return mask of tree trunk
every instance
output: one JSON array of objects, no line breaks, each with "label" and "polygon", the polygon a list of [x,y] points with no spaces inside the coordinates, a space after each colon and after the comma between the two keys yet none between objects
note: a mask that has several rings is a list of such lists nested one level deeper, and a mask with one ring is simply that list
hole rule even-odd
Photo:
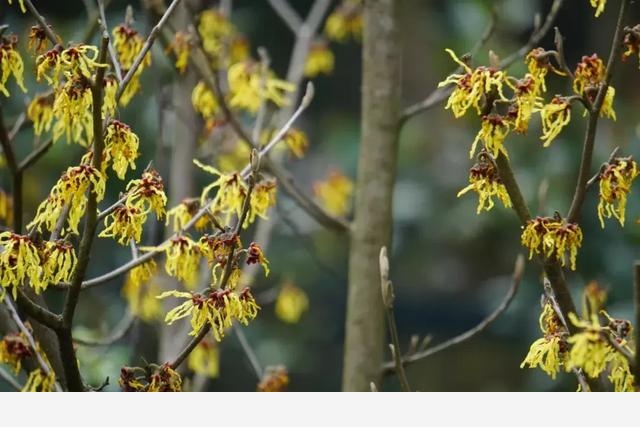
[{"label": "tree trunk", "polygon": [[362,136],[359,159],[355,201],[355,216],[352,229],[349,262],[349,282],[343,379],[343,391],[366,391],[370,389],[370,382],[378,382],[383,356],[384,325],[378,259],[380,248],[390,243],[392,231],[392,204],[397,152],[397,128],[399,113],[400,89],[400,47],[398,31],[398,0],[364,0],[362,110]]}]

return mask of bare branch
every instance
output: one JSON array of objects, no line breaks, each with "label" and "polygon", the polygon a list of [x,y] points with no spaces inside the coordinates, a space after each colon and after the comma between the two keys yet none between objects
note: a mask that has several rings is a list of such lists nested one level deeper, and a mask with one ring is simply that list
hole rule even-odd
[{"label": "bare branch", "polygon": [[[118,84],[122,84],[123,79],[122,72],[116,51],[111,41],[109,41],[108,49],[111,62],[115,72]],[[98,8],[100,16],[100,25],[104,33],[109,34],[107,21],[106,19],[105,6],[103,0],[97,0]]]},{"label": "bare branch", "polygon": [[74,342],[81,345],[94,347],[97,346],[110,346],[123,338],[131,329],[135,323],[136,318],[128,309],[125,315],[111,333],[102,338],[96,339],[83,339],[74,337]]},{"label": "bare branch", "polygon": [[303,24],[302,20],[296,11],[290,5],[287,0],[267,0],[272,8],[280,17],[287,25],[294,34],[297,34]]},{"label": "bare branch", "polygon": [[19,392],[22,390],[22,386],[14,379],[14,377],[5,370],[4,367],[0,366],[0,378],[1,378],[11,386],[14,390]]},{"label": "bare branch", "polygon": [[240,325],[236,325],[232,328],[237,338],[258,379],[259,382],[262,378],[263,370],[259,361],[253,349],[247,339]]},{"label": "bare branch", "polygon": [[[511,286],[501,304],[488,316],[481,322],[473,328],[438,345],[416,353],[408,357],[404,357],[402,361],[403,366],[426,358],[454,346],[462,343],[474,337],[483,331],[503,313],[507,310],[515,296],[522,278],[524,271],[525,261],[524,256],[520,254],[516,259]],[[383,372],[392,372],[395,368],[393,362],[388,362],[383,365]]]}]

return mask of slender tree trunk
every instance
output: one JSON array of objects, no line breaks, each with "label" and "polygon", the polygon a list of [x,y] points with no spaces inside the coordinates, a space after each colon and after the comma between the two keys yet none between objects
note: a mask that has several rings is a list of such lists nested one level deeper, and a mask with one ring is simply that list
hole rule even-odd
[{"label": "slender tree trunk", "polygon": [[384,325],[378,262],[379,249],[384,245],[389,245],[392,232],[392,201],[395,176],[397,151],[397,126],[399,114],[400,86],[400,47],[398,31],[398,11],[400,0],[365,0],[364,7],[362,109],[362,137],[359,159],[355,203],[355,217],[352,230],[349,263],[349,282],[343,379],[343,391],[365,391],[370,389],[370,382],[378,382],[383,356]]}]

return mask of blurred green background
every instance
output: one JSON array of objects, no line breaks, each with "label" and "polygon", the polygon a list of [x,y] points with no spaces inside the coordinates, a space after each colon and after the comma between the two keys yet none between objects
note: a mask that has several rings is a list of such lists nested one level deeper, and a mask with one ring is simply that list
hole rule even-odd
[{"label": "blurred green background", "polygon": [[[474,326],[500,303],[510,284],[510,277],[517,254],[525,252],[519,243],[520,229],[514,213],[497,205],[490,213],[474,214],[477,200],[473,194],[457,200],[456,193],[467,184],[469,148],[480,123],[472,114],[458,121],[441,106],[411,119],[402,132],[394,207],[395,223],[391,268],[397,296],[396,311],[401,341],[407,345],[412,334],[432,335],[434,344]],[[244,330],[262,365],[285,364],[290,372],[292,391],[334,391],[340,389],[346,293],[347,239],[322,229],[281,193],[278,203],[280,214],[267,255],[273,271],[267,279],[259,276],[254,288],[257,295],[290,279],[309,294],[310,308],[299,323],[290,326],[275,318],[273,304],[264,305],[259,317]],[[403,79],[404,106],[422,100],[455,67],[444,50],[447,46],[460,54],[469,51],[484,31],[495,5],[499,14],[496,32],[474,62],[487,63],[488,48],[504,58],[528,40],[536,12],[546,13],[552,1],[514,0],[492,1],[468,0],[436,1],[406,0],[402,9]],[[477,338],[409,367],[408,374],[413,388],[424,391],[462,391],[575,390],[574,377],[563,373],[555,383],[540,371],[518,368],[539,333],[540,268],[529,263],[519,292],[508,311]],[[301,185],[312,194],[313,182],[324,178],[333,166],[355,178],[359,142],[360,44],[331,44],[337,60],[334,74],[315,79],[317,97],[298,125],[309,135],[311,146],[306,158],[288,163]],[[640,238],[638,188],[629,197],[626,228],[610,220],[602,231],[596,216],[597,192],[590,191],[581,219],[585,240],[578,257],[578,272],[568,272],[568,279],[577,299],[585,283],[594,279],[610,291],[609,310],[614,317],[632,318],[632,261],[637,258]],[[528,135],[512,136],[506,141],[518,180],[534,214],[566,212],[574,188],[585,121],[577,107],[571,123],[549,149],[543,149],[539,137],[539,120],[534,120]],[[600,121],[593,171],[619,145],[624,155],[638,155],[640,90],[637,57],[617,67],[615,78],[617,122]],[[568,61],[572,68],[583,54],[597,53],[606,59],[615,22],[617,1],[610,1],[604,14],[596,20],[587,0],[568,0],[555,21],[563,33]],[[132,124],[141,139],[143,156],[137,162],[139,169],[155,157],[159,129],[157,105],[164,88],[177,77],[159,46],[154,49],[154,71],[143,73],[143,93],[119,113],[124,121]],[[109,348],[81,348],[80,353],[82,373],[95,385],[108,376],[115,391],[120,366],[155,360],[156,343],[153,332],[158,326],[138,323],[123,340]],[[264,46],[271,55],[273,68],[281,77],[286,71],[294,37],[265,1],[235,0],[231,19],[250,39],[254,57],[256,46]],[[120,294],[121,278],[83,294],[76,322],[99,335],[113,328],[126,310]],[[25,177],[25,205],[27,221],[64,168],[81,157],[82,149],[59,140],[40,164]],[[235,337],[229,336],[221,344],[221,376],[209,383],[208,391],[255,390],[256,378]],[[65,40],[80,40],[87,16],[81,1],[40,1],[33,1]],[[98,239],[89,274],[90,278],[128,261],[130,252],[105,239]],[[0,3],[0,20],[25,41],[33,19]],[[8,118],[16,116],[23,107],[22,95],[0,100]],[[121,22],[127,2],[114,0],[107,11],[111,26]],[[548,95],[571,92],[568,82],[550,77]],[[24,130],[16,141],[23,156],[34,144],[31,130]],[[138,2],[131,2],[137,10],[137,27],[146,35],[150,25]],[[550,184],[544,210],[540,208],[537,193],[544,179]],[[35,88],[32,60],[27,60],[25,72],[29,88]],[[312,1],[289,1],[304,17]],[[123,184],[112,180],[108,198],[115,200]],[[383,390],[397,390],[396,378],[387,378]],[[640,9],[632,4],[631,24],[640,20]],[[525,67],[518,62],[509,73],[522,76]],[[50,290],[51,305],[59,304],[60,296]],[[540,45],[553,49],[552,33]],[[8,188],[8,175],[2,170],[2,188]],[[159,158],[161,175],[168,177]]]}]

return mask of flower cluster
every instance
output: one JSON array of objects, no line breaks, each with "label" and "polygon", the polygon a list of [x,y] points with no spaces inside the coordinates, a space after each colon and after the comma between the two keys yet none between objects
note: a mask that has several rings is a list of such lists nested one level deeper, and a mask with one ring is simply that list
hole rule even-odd
[{"label": "flower cluster", "polygon": [[305,63],[304,72],[305,76],[309,78],[313,78],[320,74],[331,74],[334,68],[335,59],[333,53],[330,49],[326,40],[319,39],[313,42],[310,47],[307,59]]},{"label": "flower cluster", "polygon": [[554,380],[561,367],[566,361],[568,347],[567,340],[568,334],[554,310],[550,302],[545,302],[539,321],[540,328],[544,336],[533,342],[530,348],[529,352],[520,366],[521,369],[527,366],[533,369],[539,367]]},{"label": "flower cluster", "polygon": [[244,110],[255,115],[264,101],[270,101],[280,107],[288,105],[287,93],[292,92],[295,88],[293,84],[276,78],[272,72],[268,71],[263,71],[260,65],[250,60],[232,64],[228,70],[228,81],[230,93],[229,104],[232,108]]},{"label": "flower cluster", "polygon": [[[602,60],[595,54],[589,56],[583,56],[581,60],[578,64],[574,73],[573,89],[576,94],[587,98],[593,103],[602,84],[605,84],[606,68]],[[616,120],[616,114],[613,108],[613,102],[615,94],[615,88],[608,85],[600,113],[601,116],[607,117]]]},{"label": "flower cluster", "polygon": [[343,0],[341,4],[337,6],[327,18],[324,31],[328,38],[340,42],[344,42],[350,37],[360,41],[362,35],[363,27],[362,4],[362,0]]},{"label": "flower cluster", "polygon": [[69,210],[68,217],[68,225],[70,231],[77,234],[79,222],[85,211],[87,200],[86,194],[89,189],[94,193],[97,201],[103,200],[105,189],[105,178],[101,172],[89,164],[81,164],[81,165],[68,168],[52,189],[48,198],[39,205],[35,217],[28,227],[41,229],[43,227],[52,232],[67,206]]},{"label": "flower cluster", "polygon": [[[209,205],[214,214],[220,213],[226,216],[225,222],[229,223],[232,214],[240,217],[245,200],[249,192],[248,185],[242,177],[237,172],[226,174],[210,166],[205,165],[195,159],[193,163],[208,173],[218,176],[218,179],[208,185],[203,189],[200,202],[203,207],[207,204],[207,198],[210,192],[217,187],[217,193]],[[272,180],[262,179],[255,183],[253,189],[249,203],[249,209],[247,217],[243,225],[246,228],[255,221],[256,217],[265,219],[269,208],[275,204],[276,200],[276,188],[275,184]]]},{"label": "flower cluster", "polygon": [[133,133],[130,127],[122,122],[114,119],[110,121],[106,128],[106,133],[104,139],[105,148],[104,151],[104,159],[105,165],[111,161],[112,168],[120,179],[124,179],[126,173],[128,168],[135,169],[135,160],[139,155],[138,149],[139,145],[139,140],[137,135]]},{"label": "flower cluster", "polygon": [[190,320],[192,329],[189,335],[196,336],[207,323],[211,328],[216,341],[221,341],[225,334],[225,330],[232,326],[232,321],[236,320],[246,326],[250,320],[255,318],[260,308],[257,304],[249,288],[244,288],[241,292],[236,292],[230,289],[218,290],[212,290],[205,294],[175,291],[167,291],[158,296],[159,300],[171,296],[187,300],[167,313],[165,321],[170,325],[177,320],[190,316]]},{"label": "flower cluster", "polygon": [[14,298],[17,292],[17,287],[24,284],[28,278],[31,287],[38,293],[47,288],[48,284],[69,280],[77,261],[73,246],[63,241],[36,243],[28,236],[20,235],[7,231],[0,233],[0,283],[2,290],[0,299],[4,297],[5,289],[11,287]]},{"label": "flower cluster", "polygon": [[160,285],[153,280],[157,273],[157,266],[155,261],[151,260],[133,268],[128,274],[121,292],[128,303],[128,307],[132,314],[147,322],[151,322],[159,317],[161,313],[161,305],[155,296],[160,294]]},{"label": "flower cluster", "polygon": [[275,307],[275,313],[278,318],[284,322],[293,324],[298,323],[303,314],[309,309],[309,301],[305,291],[290,282],[286,282],[282,286],[276,300]]},{"label": "flower cluster", "polygon": [[353,192],[354,186],[353,182],[347,177],[337,170],[331,170],[326,180],[315,183],[313,188],[316,196],[323,207],[330,213],[337,216],[343,216],[347,214],[350,208],[351,197]]},{"label": "flower cluster", "polygon": [[0,342],[0,363],[8,365],[12,372],[17,375],[21,369],[23,360],[34,355],[33,351],[29,344],[28,340],[25,334],[21,332],[7,334]]},{"label": "flower cluster", "polygon": [[[126,24],[122,24],[115,27],[112,32],[113,38],[113,46],[117,54],[118,61],[123,73],[126,74],[133,66],[137,57],[142,51],[145,41],[138,31]],[[127,86],[122,94],[120,101],[121,105],[126,106],[140,89],[140,77],[143,71],[151,65],[151,52],[146,52],[139,65],[136,69],[129,84]]]},{"label": "flower cluster", "polygon": [[205,338],[193,349],[187,360],[187,367],[194,373],[212,378],[217,378],[219,375],[219,350],[216,342]]},{"label": "flower cluster", "polygon": [[283,366],[268,366],[265,371],[261,380],[257,386],[257,392],[282,392],[286,391],[290,381],[287,369]]},{"label": "flower cluster", "polygon": [[193,41],[193,37],[185,32],[180,31],[176,32],[173,40],[167,48],[167,52],[172,52],[176,58],[175,68],[182,74],[186,71],[189,59]]},{"label": "flower cluster", "polygon": [[6,87],[7,82],[10,76],[13,76],[17,84],[23,92],[28,91],[24,85],[23,75],[24,65],[21,57],[17,50],[18,37],[14,35],[8,36],[0,36],[0,93],[1,93],[8,97],[10,94]]},{"label": "flower cluster", "polygon": [[182,392],[182,379],[178,373],[172,368],[170,364],[166,363],[161,365],[157,365],[151,364],[145,368],[131,367],[123,367],[118,382],[122,390],[126,392]]},{"label": "flower cluster", "polygon": [[34,123],[34,134],[39,137],[43,132],[47,132],[51,130],[54,117],[53,103],[54,99],[49,93],[44,95],[37,95],[32,99],[27,108],[27,118]]},{"label": "flower cluster", "polygon": [[568,223],[557,217],[537,217],[528,222],[522,233],[521,240],[523,246],[529,249],[529,258],[531,259],[534,254],[541,254],[548,258],[555,257],[564,267],[566,264],[565,253],[569,256],[571,269],[575,271],[577,253],[582,243],[583,235],[579,225],[575,223]]},{"label": "flower cluster", "polygon": [[598,207],[598,215],[602,228],[604,228],[604,218],[617,218],[622,227],[624,226],[627,197],[630,191],[634,179],[640,174],[637,164],[631,157],[626,158],[616,158],[604,167],[599,176],[600,197]]},{"label": "flower cluster", "polygon": [[[185,229],[187,225],[193,218],[200,209],[200,201],[197,199],[186,199],[168,211],[167,214],[166,225],[170,224],[174,232],[178,232]],[[210,219],[208,215],[201,215],[196,221],[194,225],[195,229],[200,231],[205,229],[210,223]]]},{"label": "flower cluster", "polygon": [[640,23],[631,28],[626,28],[625,31],[626,31],[623,43],[625,50],[622,54],[622,60],[626,60],[633,55],[640,55]]},{"label": "flower cluster", "polygon": [[469,179],[470,184],[466,187],[458,192],[457,197],[461,196],[472,190],[476,192],[479,198],[477,210],[477,214],[480,214],[483,210],[490,211],[494,205],[493,197],[498,198],[506,208],[511,207],[511,201],[505,187],[500,178],[497,170],[494,164],[488,160],[486,155],[481,155],[479,163],[475,164],[470,170]]}]

